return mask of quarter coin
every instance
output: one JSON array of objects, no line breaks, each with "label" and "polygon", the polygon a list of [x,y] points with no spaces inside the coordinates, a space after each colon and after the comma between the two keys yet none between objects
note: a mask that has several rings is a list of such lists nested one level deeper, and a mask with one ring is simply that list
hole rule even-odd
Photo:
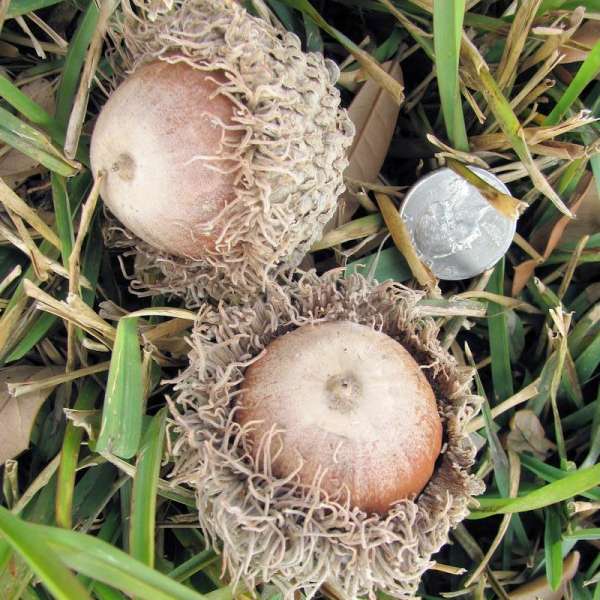
[{"label": "quarter coin", "polygon": [[[442,168],[423,177],[410,189],[400,210],[400,214],[407,226],[418,255],[437,278],[448,280],[459,280],[471,278],[493,267],[508,250],[516,230],[516,220],[509,219],[497,211],[483,196],[479,190],[449,168]],[[479,167],[468,167],[476,174],[501,192],[511,194],[505,184],[494,175]]]}]

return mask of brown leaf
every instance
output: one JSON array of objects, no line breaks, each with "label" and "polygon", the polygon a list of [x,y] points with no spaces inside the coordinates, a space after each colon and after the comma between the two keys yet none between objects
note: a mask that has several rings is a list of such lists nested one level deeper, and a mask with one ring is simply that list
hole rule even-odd
[{"label": "brown leaf", "polygon": [[592,180],[583,195],[581,203],[577,212],[577,218],[568,224],[559,244],[576,243],[585,235],[592,235],[600,232],[600,196],[598,193],[598,189],[593,180]]},{"label": "brown leaf", "polygon": [[[549,228],[545,228],[536,234],[533,244],[537,241],[547,240],[543,256],[544,260],[548,258],[560,242],[567,226],[574,221],[565,215],[561,215]],[[535,260],[528,260],[515,267],[515,275],[513,279],[512,292],[512,296],[516,296],[526,286],[528,281],[533,274],[536,267],[541,264]],[[575,216],[577,214],[584,197],[587,193],[589,187],[595,185],[594,179],[591,173],[587,173],[582,179],[574,196],[574,200],[568,207]]]},{"label": "brown leaf", "polygon": [[562,63],[583,62],[591,49],[600,38],[600,21],[592,20],[586,20],[579,28],[566,45],[560,47],[560,51],[564,56],[561,60]]},{"label": "brown leaf", "polygon": [[8,384],[34,381],[52,376],[63,371],[60,367],[17,366],[0,369],[0,464],[4,464],[6,460],[13,458],[28,447],[32,427],[40,407],[52,392],[52,388],[46,389],[16,398],[8,392]]},{"label": "brown leaf", "polygon": [[524,584],[512,591],[509,595],[509,600],[561,600],[565,595],[567,583],[577,574],[580,560],[580,552],[574,551],[566,557],[563,563],[563,575],[561,583],[556,591],[552,591],[545,574],[535,579]]},{"label": "brown leaf", "polygon": [[542,461],[546,456],[555,446],[545,435],[545,431],[538,418],[533,411],[525,409],[516,412],[510,422],[510,431],[507,437],[507,447],[518,453],[527,451],[533,454]]},{"label": "brown leaf", "polygon": [[[18,181],[33,174],[37,173],[38,169],[39,163],[31,158],[14,149],[12,149],[0,158],[0,178],[20,176]],[[41,78],[25,85],[21,89],[22,92],[36,102],[50,114],[54,113],[55,105],[55,101],[53,84],[49,80]]]},{"label": "brown leaf", "polygon": [[[349,164],[344,174],[349,179],[371,183],[376,182],[390,145],[398,116],[400,107],[388,93],[374,79],[368,79],[355,97],[349,108],[349,115],[355,126],[356,130],[354,141],[349,153]],[[341,198],[337,224],[341,225],[347,222],[358,207],[358,202],[349,189]],[[397,81],[402,83],[402,74],[400,66],[396,61],[390,61],[381,66]]]}]

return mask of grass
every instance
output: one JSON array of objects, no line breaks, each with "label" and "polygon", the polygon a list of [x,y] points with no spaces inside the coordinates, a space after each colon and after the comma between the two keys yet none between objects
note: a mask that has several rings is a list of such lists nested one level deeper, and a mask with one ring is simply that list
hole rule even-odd
[{"label": "grass", "polygon": [[[567,225],[578,201],[600,191],[599,125],[581,111],[600,117],[600,46],[563,39],[562,43],[587,52],[582,63],[557,64],[557,23],[566,23],[579,5],[597,15],[597,0],[539,0],[514,4],[506,0],[312,0],[246,0],[246,5],[261,15],[275,15],[283,27],[298,34],[308,50],[320,50],[343,67],[340,88],[344,105],[349,106],[367,77],[385,89],[372,110],[395,115],[389,106],[402,104],[397,122],[374,117],[366,127],[389,128],[361,133],[372,144],[391,137],[378,180],[362,182],[365,194],[343,221],[312,248],[311,257],[319,272],[337,266],[429,290],[419,309],[437,319],[443,343],[461,363],[476,367],[478,393],[485,398],[482,413],[471,429],[480,448],[474,468],[488,487],[422,579],[420,593],[425,598],[506,598],[529,582],[543,599],[559,588],[576,600],[600,600],[600,282],[600,224],[590,216],[581,217],[577,237]],[[168,383],[186,363],[186,343],[195,315],[173,299],[137,297],[129,291],[117,254],[104,246],[102,206],[89,172],[89,136],[111,74],[109,64],[95,49],[111,4],[100,6],[88,0],[11,0],[0,4],[0,366],[9,374],[17,365],[59,365],[62,373],[41,381],[13,381],[8,388],[17,400],[40,389],[51,391],[33,425],[29,450],[7,461],[0,471],[0,599],[230,599],[235,594],[221,575],[221,558],[207,546],[198,528],[194,493],[168,480],[173,457],[165,397],[173,392]],[[440,164],[439,153],[459,172],[465,163],[486,164],[508,183],[512,195],[489,199],[508,210],[523,209],[515,242],[495,269],[470,281],[436,283],[417,257],[396,210],[410,184]],[[44,77],[54,84],[51,105],[25,95],[23,85]],[[380,63],[397,60],[404,74],[400,83]],[[5,171],[5,157],[20,157],[21,170]],[[0,418],[0,439],[11,434],[11,425]],[[265,585],[260,598],[275,600],[278,592]],[[251,591],[237,590],[241,600]]]}]

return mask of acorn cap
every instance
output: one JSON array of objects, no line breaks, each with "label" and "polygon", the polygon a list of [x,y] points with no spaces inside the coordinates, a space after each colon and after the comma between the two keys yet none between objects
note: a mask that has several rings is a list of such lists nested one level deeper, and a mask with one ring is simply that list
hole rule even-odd
[{"label": "acorn cap", "polygon": [[[287,594],[302,589],[310,598],[325,581],[344,598],[369,597],[379,590],[398,598],[413,597],[423,572],[432,565],[431,556],[448,541],[449,530],[467,516],[469,499],[483,490],[482,482],[469,472],[476,453],[465,428],[479,409],[480,399],[471,393],[472,370],[460,367],[437,340],[438,329],[432,319],[422,317],[416,306],[422,294],[390,282],[379,285],[354,274],[345,279],[337,270],[320,278],[311,272],[283,287],[271,286],[266,297],[246,306],[203,306],[193,330],[190,366],[179,378],[172,407],[176,428],[174,480],[192,486],[197,497],[199,522],[208,541],[223,554],[223,562],[234,585],[242,579],[250,590],[258,583],[270,581]],[[280,435],[274,426],[267,435],[256,437],[256,421],[240,422],[236,416],[255,362],[258,366],[275,340],[320,327],[323,321],[352,322],[388,336],[410,353],[433,390],[443,430],[443,446],[429,481],[418,495],[396,501],[385,514],[370,514],[351,504],[348,494],[335,496],[321,485],[322,477],[302,481],[299,469],[286,473],[277,469]],[[313,385],[313,378],[306,376],[306,389]]]}]

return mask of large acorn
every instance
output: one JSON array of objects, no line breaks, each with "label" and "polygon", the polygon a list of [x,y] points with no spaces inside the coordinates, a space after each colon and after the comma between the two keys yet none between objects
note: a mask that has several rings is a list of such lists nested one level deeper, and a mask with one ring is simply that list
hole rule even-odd
[{"label": "large acorn", "polygon": [[340,95],[335,85],[339,72],[335,64],[316,53],[303,53],[299,38],[255,17],[231,0],[181,0],[164,2],[125,4],[110,33],[119,52],[113,55],[114,66],[123,75],[101,112],[92,136],[91,159],[94,176],[105,173],[100,192],[114,218],[110,244],[126,249],[136,257],[133,287],[153,293],[173,293],[184,296],[190,307],[207,295],[244,301],[263,290],[270,278],[297,265],[333,215],[338,197],[344,188],[342,174],[347,164],[346,153],[355,130],[346,112],[340,109]]},{"label": "large acorn", "polygon": [[438,342],[435,322],[420,315],[417,304],[422,294],[390,282],[376,285],[357,275],[346,278],[334,271],[320,278],[311,272],[283,286],[270,286],[266,296],[242,308],[223,303],[201,309],[193,333],[189,367],[179,379],[173,409],[178,432],[176,479],[195,488],[200,524],[208,539],[223,556],[223,562],[233,582],[244,581],[250,588],[265,581],[276,584],[288,599],[299,589],[311,597],[325,582],[342,598],[374,597],[378,589],[396,598],[412,598],[423,572],[431,565],[431,555],[447,543],[449,530],[466,516],[469,497],[482,491],[482,483],[468,472],[476,454],[465,427],[478,409],[479,399],[470,392],[471,373],[458,366]]}]

